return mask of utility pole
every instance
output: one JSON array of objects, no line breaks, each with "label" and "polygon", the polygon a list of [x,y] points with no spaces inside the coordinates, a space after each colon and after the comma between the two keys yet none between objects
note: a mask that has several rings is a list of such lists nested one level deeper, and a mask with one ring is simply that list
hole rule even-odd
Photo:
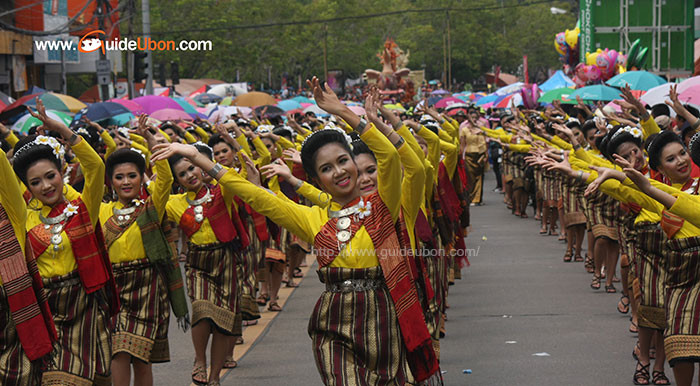
[{"label": "utility pole", "polygon": [[[126,52],[127,72],[127,86],[128,98],[132,100],[135,96],[134,83],[134,58],[133,54],[130,50]],[[127,35],[130,41],[132,40],[133,36],[133,28],[135,9],[135,0],[128,0],[127,11],[130,17],[128,26]]]},{"label": "utility pole", "polygon": [[324,48],[323,52],[324,60],[324,74],[323,79],[327,80],[328,69],[327,62],[327,47],[328,27],[326,22],[324,25]]},{"label": "utility pole", "polygon": [[443,87],[447,84],[446,80],[447,74],[447,36],[446,31],[444,31],[443,36],[443,70],[441,78],[442,79]]},{"label": "utility pole", "polygon": [[[142,20],[143,38],[146,39],[146,38],[150,39],[150,9],[149,0],[142,0]],[[153,95],[153,66],[152,53],[150,50],[146,50],[147,55],[146,58],[147,69],[146,88],[146,95]]]},{"label": "utility pole", "polygon": [[[107,0],[97,0],[97,6],[99,29],[103,31],[105,30],[105,21]],[[103,101],[109,99],[109,84],[99,84],[100,94],[100,99]],[[99,50],[100,60],[106,60],[106,54],[104,49]],[[104,47],[107,36],[106,35],[102,37],[102,47]]]},{"label": "utility pole", "polygon": [[452,86],[451,63],[451,47],[450,16],[449,11],[446,11],[447,29],[447,63],[448,61],[447,70],[448,77],[447,86],[447,91],[451,91]]}]

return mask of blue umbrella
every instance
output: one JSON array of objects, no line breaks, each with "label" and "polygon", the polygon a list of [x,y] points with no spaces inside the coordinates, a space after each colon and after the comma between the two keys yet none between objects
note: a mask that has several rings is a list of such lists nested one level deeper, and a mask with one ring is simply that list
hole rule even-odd
[{"label": "blue umbrella", "polygon": [[584,100],[591,101],[611,101],[620,98],[620,91],[614,88],[608,86],[602,85],[593,85],[580,88],[569,94],[568,99],[575,100],[578,95]]},{"label": "blue umbrella", "polygon": [[490,102],[492,102],[496,101],[499,97],[500,96],[494,93],[481,98],[476,102],[476,106],[481,106]]},{"label": "blue umbrella", "polygon": [[131,113],[126,107],[120,104],[112,102],[100,102],[91,104],[87,107],[80,110],[74,117],[71,123],[71,127],[77,126],[84,115],[89,119],[96,122],[107,120],[117,115]]},{"label": "blue umbrella", "polygon": [[646,71],[627,71],[610,78],[606,83],[611,86],[616,87],[624,87],[629,84],[631,90],[641,90],[646,91],[657,86],[664,84],[667,82],[664,78]]},{"label": "blue umbrella", "polygon": [[540,90],[546,93],[547,92],[556,89],[567,87],[573,87],[575,84],[569,77],[564,74],[562,70],[559,70],[546,81],[539,86]]},{"label": "blue umbrella", "polygon": [[301,103],[307,103],[316,104],[315,100],[312,99],[307,97],[301,96],[296,96],[290,99],[292,100]]},{"label": "blue umbrella", "polygon": [[277,103],[277,106],[286,112],[292,110],[297,109],[301,109],[302,107],[301,103],[300,102],[293,99],[288,99],[290,100],[284,100]]}]

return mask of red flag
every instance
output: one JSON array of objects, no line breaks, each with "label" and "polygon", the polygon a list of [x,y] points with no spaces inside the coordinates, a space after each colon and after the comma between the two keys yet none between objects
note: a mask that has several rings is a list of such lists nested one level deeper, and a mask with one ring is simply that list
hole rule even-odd
[{"label": "red flag", "polygon": [[524,82],[525,84],[529,84],[529,77],[528,64],[528,60],[527,55],[524,55],[523,58],[523,64],[524,78]]}]

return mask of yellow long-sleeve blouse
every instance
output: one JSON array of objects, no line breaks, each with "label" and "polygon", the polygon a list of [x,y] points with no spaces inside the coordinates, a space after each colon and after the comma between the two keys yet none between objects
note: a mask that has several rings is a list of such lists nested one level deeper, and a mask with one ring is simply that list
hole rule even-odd
[{"label": "yellow long-sleeve blouse", "polygon": [[[227,186],[255,210],[309,243],[313,243],[315,236],[329,219],[327,208],[316,206],[311,207],[300,205],[279,197],[262,188],[258,187],[244,179],[233,170],[229,170],[218,182],[223,186]],[[371,125],[360,137],[374,153],[378,163],[378,190],[380,197],[391,213],[393,222],[397,220],[399,213],[401,201],[401,166],[398,152],[385,136]],[[371,238],[363,225],[355,234],[351,240],[329,266],[335,267],[356,268],[366,268],[378,266],[378,261]],[[332,200],[329,210],[341,210],[341,205]]]},{"label": "yellow long-sleeve blouse", "polygon": [[425,157],[422,150],[413,136],[405,125],[401,125],[403,126],[396,132],[403,137],[407,146],[401,146],[398,150],[400,159],[403,166],[403,178],[401,184],[401,208],[402,208],[410,242],[412,249],[416,248],[415,234],[414,230],[417,216],[419,211],[424,205],[426,175],[423,163],[419,156]]},{"label": "yellow long-sleeve blouse", "polygon": [[[144,247],[140,228],[135,220],[122,234],[121,236],[110,245],[108,250],[111,262],[116,263],[131,261],[142,259],[147,257]],[[160,219],[164,216],[173,181],[173,177],[167,160],[162,160],[155,163],[155,171],[158,176],[155,181],[150,187],[151,198]],[[113,215],[113,208],[121,209],[125,206],[118,201],[107,203],[102,203],[100,207],[100,221],[103,226]]]},{"label": "yellow long-sleeve blouse", "polygon": [[0,185],[0,203],[5,210],[12,225],[16,237],[23,251],[25,250],[26,234],[27,210],[25,202],[22,196],[22,190],[11,165],[4,151],[0,148],[0,178],[3,182]]},{"label": "yellow long-sleeve blouse", "polygon": [[[79,195],[86,207],[93,226],[98,223],[100,206],[104,191],[104,184],[105,166],[101,158],[85,140],[81,140],[77,145],[71,147],[81,164],[85,181],[83,192]],[[68,274],[77,268],[75,259],[68,236],[64,230],[61,234],[62,242],[58,251],[54,251],[53,248],[47,248],[41,255],[37,256],[37,262],[40,274],[44,279]],[[40,224],[39,211],[28,210],[28,214],[26,226],[27,231]],[[43,215],[47,217],[52,208],[44,205],[40,210]],[[13,205],[21,205],[22,197],[17,197],[18,201],[13,200]]]}]

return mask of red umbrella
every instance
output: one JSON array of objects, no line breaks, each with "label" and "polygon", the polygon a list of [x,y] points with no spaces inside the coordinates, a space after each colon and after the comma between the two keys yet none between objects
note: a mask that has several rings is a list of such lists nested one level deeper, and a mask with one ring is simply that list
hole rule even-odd
[{"label": "red umbrella", "polygon": [[27,108],[25,104],[42,93],[36,93],[34,94],[26,95],[18,99],[13,103],[5,107],[0,113],[0,120],[4,120],[12,117],[26,110]]}]

